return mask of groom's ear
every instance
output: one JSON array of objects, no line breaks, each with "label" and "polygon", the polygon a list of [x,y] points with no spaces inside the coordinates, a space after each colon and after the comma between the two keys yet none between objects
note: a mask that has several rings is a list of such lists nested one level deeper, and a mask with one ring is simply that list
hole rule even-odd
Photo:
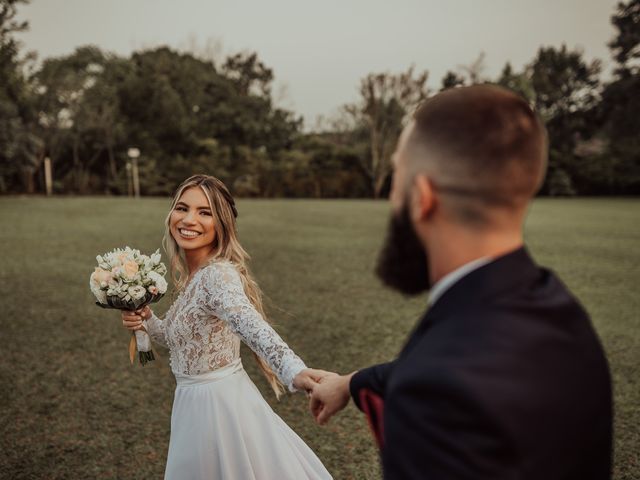
[{"label": "groom's ear", "polygon": [[433,212],[437,203],[435,191],[432,184],[427,175],[423,174],[418,174],[415,179],[412,200],[412,214],[414,221],[418,222],[427,219]]}]

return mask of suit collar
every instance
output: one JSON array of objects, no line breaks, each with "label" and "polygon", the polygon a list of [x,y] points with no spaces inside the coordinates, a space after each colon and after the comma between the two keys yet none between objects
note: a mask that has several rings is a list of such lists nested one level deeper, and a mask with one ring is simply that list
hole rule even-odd
[{"label": "suit collar", "polygon": [[487,257],[482,257],[465,264],[444,276],[437,282],[433,286],[429,292],[428,304],[431,308],[443,294],[457,282],[476,269],[491,262],[493,258]]},{"label": "suit collar", "polygon": [[472,271],[449,288],[427,312],[426,317],[434,318],[449,314],[462,306],[472,304],[484,299],[495,296],[514,287],[514,285],[533,280],[538,275],[538,267],[530,256],[527,248],[523,246],[492,261]]},{"label": "suit collar", "polygon": [[527,248],[523,246],[488,263],[472,271],[462,278],[445,291],[435,304],[429,308],[414,330],[403,350],[406,351],[418,338],[419,334],[436,322],[445,317],[455,318],[456,311],[479,303],[483,300],[500,295],[501,293],[512,289],[519,284],[530,282],[535,279],[539,272],[538,268],[528,252]]}]

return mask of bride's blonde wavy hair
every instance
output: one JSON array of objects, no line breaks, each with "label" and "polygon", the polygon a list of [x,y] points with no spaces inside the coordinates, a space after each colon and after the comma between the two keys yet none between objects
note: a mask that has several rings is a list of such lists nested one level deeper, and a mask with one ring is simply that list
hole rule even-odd
[{"label": "bride's blonde wavy hair", "polygon": [[[185,180],[176,190],[170,209],[165,221],[165,231],[163,241],[163,246],[169,258],[171,275],[175,286],[175,294],[185,288],[189,276],[189,272],[184,255],[184,251],[180,248],[170,232],[170,222],[171,214],[184,191],[193,187],[198,187],[203,191],[209,202],[214,220],[215,235],[213,251],[209,261],[222,259],[233,263],[240,275],[245,293],[256,310],[269,322],[263,307],[262,293],[246,265],[250,257],[240,244],[237,235],[236,220],[237,212],[234,200],[224,183],[212,176],[204,175],[194,175]],[[284,391],[284,387],[265,361],[254,353],[254,356],[278,399]]]}]

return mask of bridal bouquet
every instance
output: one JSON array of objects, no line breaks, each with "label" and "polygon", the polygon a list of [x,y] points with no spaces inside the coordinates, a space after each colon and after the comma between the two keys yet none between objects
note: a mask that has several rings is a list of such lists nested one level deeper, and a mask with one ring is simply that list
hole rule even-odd
[{"label": "bridal bouquet", "polygon": [[[158,250],[150,256],[141,254],[139,250],[128,247],[117,249],[96,257],[98,265],[90,277],[89,286],[97,300],[96,304],[101,307],[132,311],[137,310],[157,301],[163,296],[167,289],[167,283],[164,277],[167,270],[165,266],[161,261],[161,256]],[[142,330],[133,331],[129,347],[130,359],[132,364],[137,349],[139,360],[142,365],[155,359],[151,346],[149,335]]]}]

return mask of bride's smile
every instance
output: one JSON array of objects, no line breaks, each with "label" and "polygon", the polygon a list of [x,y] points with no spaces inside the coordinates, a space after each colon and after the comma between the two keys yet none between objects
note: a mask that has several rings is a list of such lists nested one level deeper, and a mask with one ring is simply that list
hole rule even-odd
[{"label": "bride's smile", "polygon": [[183,236],[190,239],[200,235],[200,232],[197,232],[195,231],[182,228],[183,229],[179,229],[179,233]]}]

